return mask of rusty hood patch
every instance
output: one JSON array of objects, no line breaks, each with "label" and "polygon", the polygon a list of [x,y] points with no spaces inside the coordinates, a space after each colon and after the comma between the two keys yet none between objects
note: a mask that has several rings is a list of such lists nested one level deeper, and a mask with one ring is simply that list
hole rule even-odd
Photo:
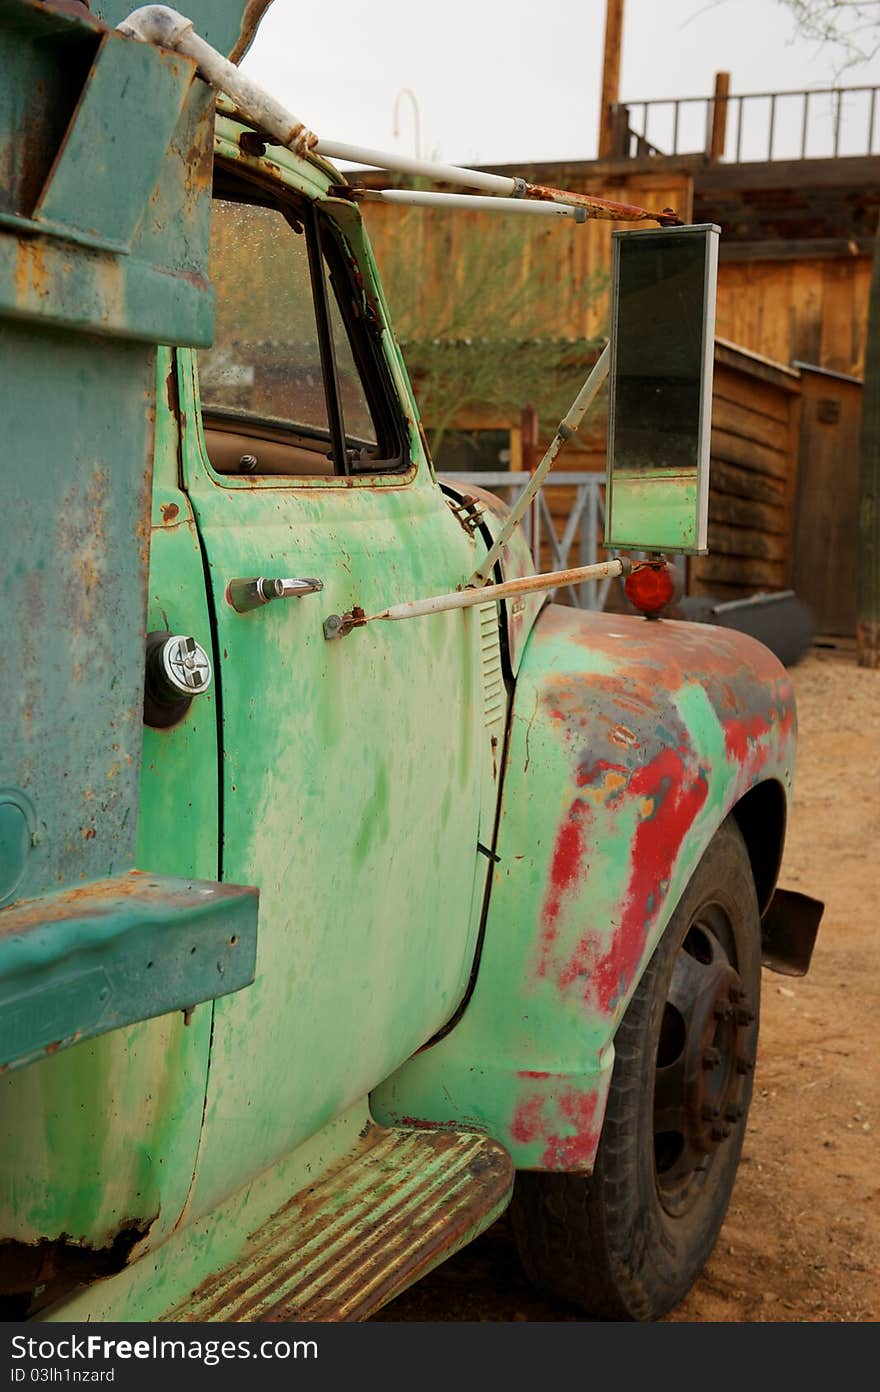
[{"label": "rusty hood patch", "polygon": [[[708,840],[704,825],[717,826],[729,808],[764,776],[790,783],[795,723],[793,691],[787,672],[764,646],[738,632],[693,625],[578,612],[550,606],[534,635],[538,665],[542,647],[581,646],[589,657],[583,670],[554,660],[537,682],[535,707],[571,760],[567,794],[557,826],[541,912],[541,930],[532,967],[538,977],[550,978],[564,995],[574,991],[602,1013],[614,1012],[631,985],[634,972],[666,902],[684,845],[694,835],[703,849]],[[610,933],[605,923],[573,934],[562,925],[582,893],[604,894],[597,880],[618,885],[617,901],[609,905]]]}]

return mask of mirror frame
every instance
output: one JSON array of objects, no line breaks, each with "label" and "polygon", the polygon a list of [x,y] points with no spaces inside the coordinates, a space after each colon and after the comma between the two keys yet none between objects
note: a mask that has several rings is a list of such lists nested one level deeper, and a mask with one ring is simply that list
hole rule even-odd
[{"label": "mirror frame", "polygon": [[[607,548],[703,555],[707,549],[709,478],[718,252],[720,229],[716,224],[694,224],[681,227],[613,231],[612,236],[611,343],[606,474],[605,542]],[[695,471],[661,475],[643,471],[627,473],[614,468],[615,428],[617,405],[621,247],[629,241],[657,237],[686,237],[702,241],[704,248],[700,395]]]}]

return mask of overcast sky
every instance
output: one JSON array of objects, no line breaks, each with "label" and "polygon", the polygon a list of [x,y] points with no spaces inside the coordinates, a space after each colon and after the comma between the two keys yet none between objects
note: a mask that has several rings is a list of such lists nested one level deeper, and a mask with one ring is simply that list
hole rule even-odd
[{"label": "overcast sky", "polygon": [[[395,97],[404,88],[413,90],[419,107],[422,154],[462,163],[595,158],[605,0],[343,0],[326,0],[308,16],[296,0],[274,0],[244,65],[320,135],[348,142],[415,153],[414,113],[408,98],[400,99],[400,136],[393,135]],[[621,86],[622,100],[708,94],[718,69],[731,71],[733,92],[824,86],[834,82],[838,54],[796,37],[789,13],[779,0],[626,0]],[[848,152],[863,153],[868,108],[852,101],[844,123]],[[846,72],[845,85],[880,83],[880,59]],[[799,116],[792,107],[777,118],[782,140],[799,138]],[[659,112],[649,135],[663,148],[670,137]],[[830,129],[829,101],[823,97],[817,119]],[[761,114],[752,107],[756,141]]]}]

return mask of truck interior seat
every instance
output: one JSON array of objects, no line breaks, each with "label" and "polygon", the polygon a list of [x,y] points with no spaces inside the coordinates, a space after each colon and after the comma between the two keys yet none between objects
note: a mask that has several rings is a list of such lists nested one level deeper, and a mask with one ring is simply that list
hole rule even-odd
[{"label": "truck interior seat", "polygon": [[[327,443],[322,441],[306,444],[300,439],[285,437],[283,432],[249,426],[247,432],[227,428],[215,421],[205,420],[204,433],[209,460],[217,473],[308,477],[333,475],[334,470]],[[256,456],[257,468],[241,468],[242,456]]]}]

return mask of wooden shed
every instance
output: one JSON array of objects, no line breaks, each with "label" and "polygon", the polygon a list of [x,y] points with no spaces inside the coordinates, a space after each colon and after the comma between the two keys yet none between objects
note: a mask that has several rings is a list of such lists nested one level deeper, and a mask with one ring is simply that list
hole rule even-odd
[{"label": "wooden shed", "polygon": [[798,484],[795,515],[791,584],[811,610],[817,634],[851,637],[856,633],[859,452],[863,384],[860,378],[832,372],[807,363],[798,363],[801,389]]},{"label": "wooden shed", "polygon": [[713,391],[709,517],[709,554],[690,560],[688,591],[732,600],[761,590],[771,591],[787,587],[791,581],[794,502],[797,487],[801,389],[799,372],[721,339],[716,339]]}]

